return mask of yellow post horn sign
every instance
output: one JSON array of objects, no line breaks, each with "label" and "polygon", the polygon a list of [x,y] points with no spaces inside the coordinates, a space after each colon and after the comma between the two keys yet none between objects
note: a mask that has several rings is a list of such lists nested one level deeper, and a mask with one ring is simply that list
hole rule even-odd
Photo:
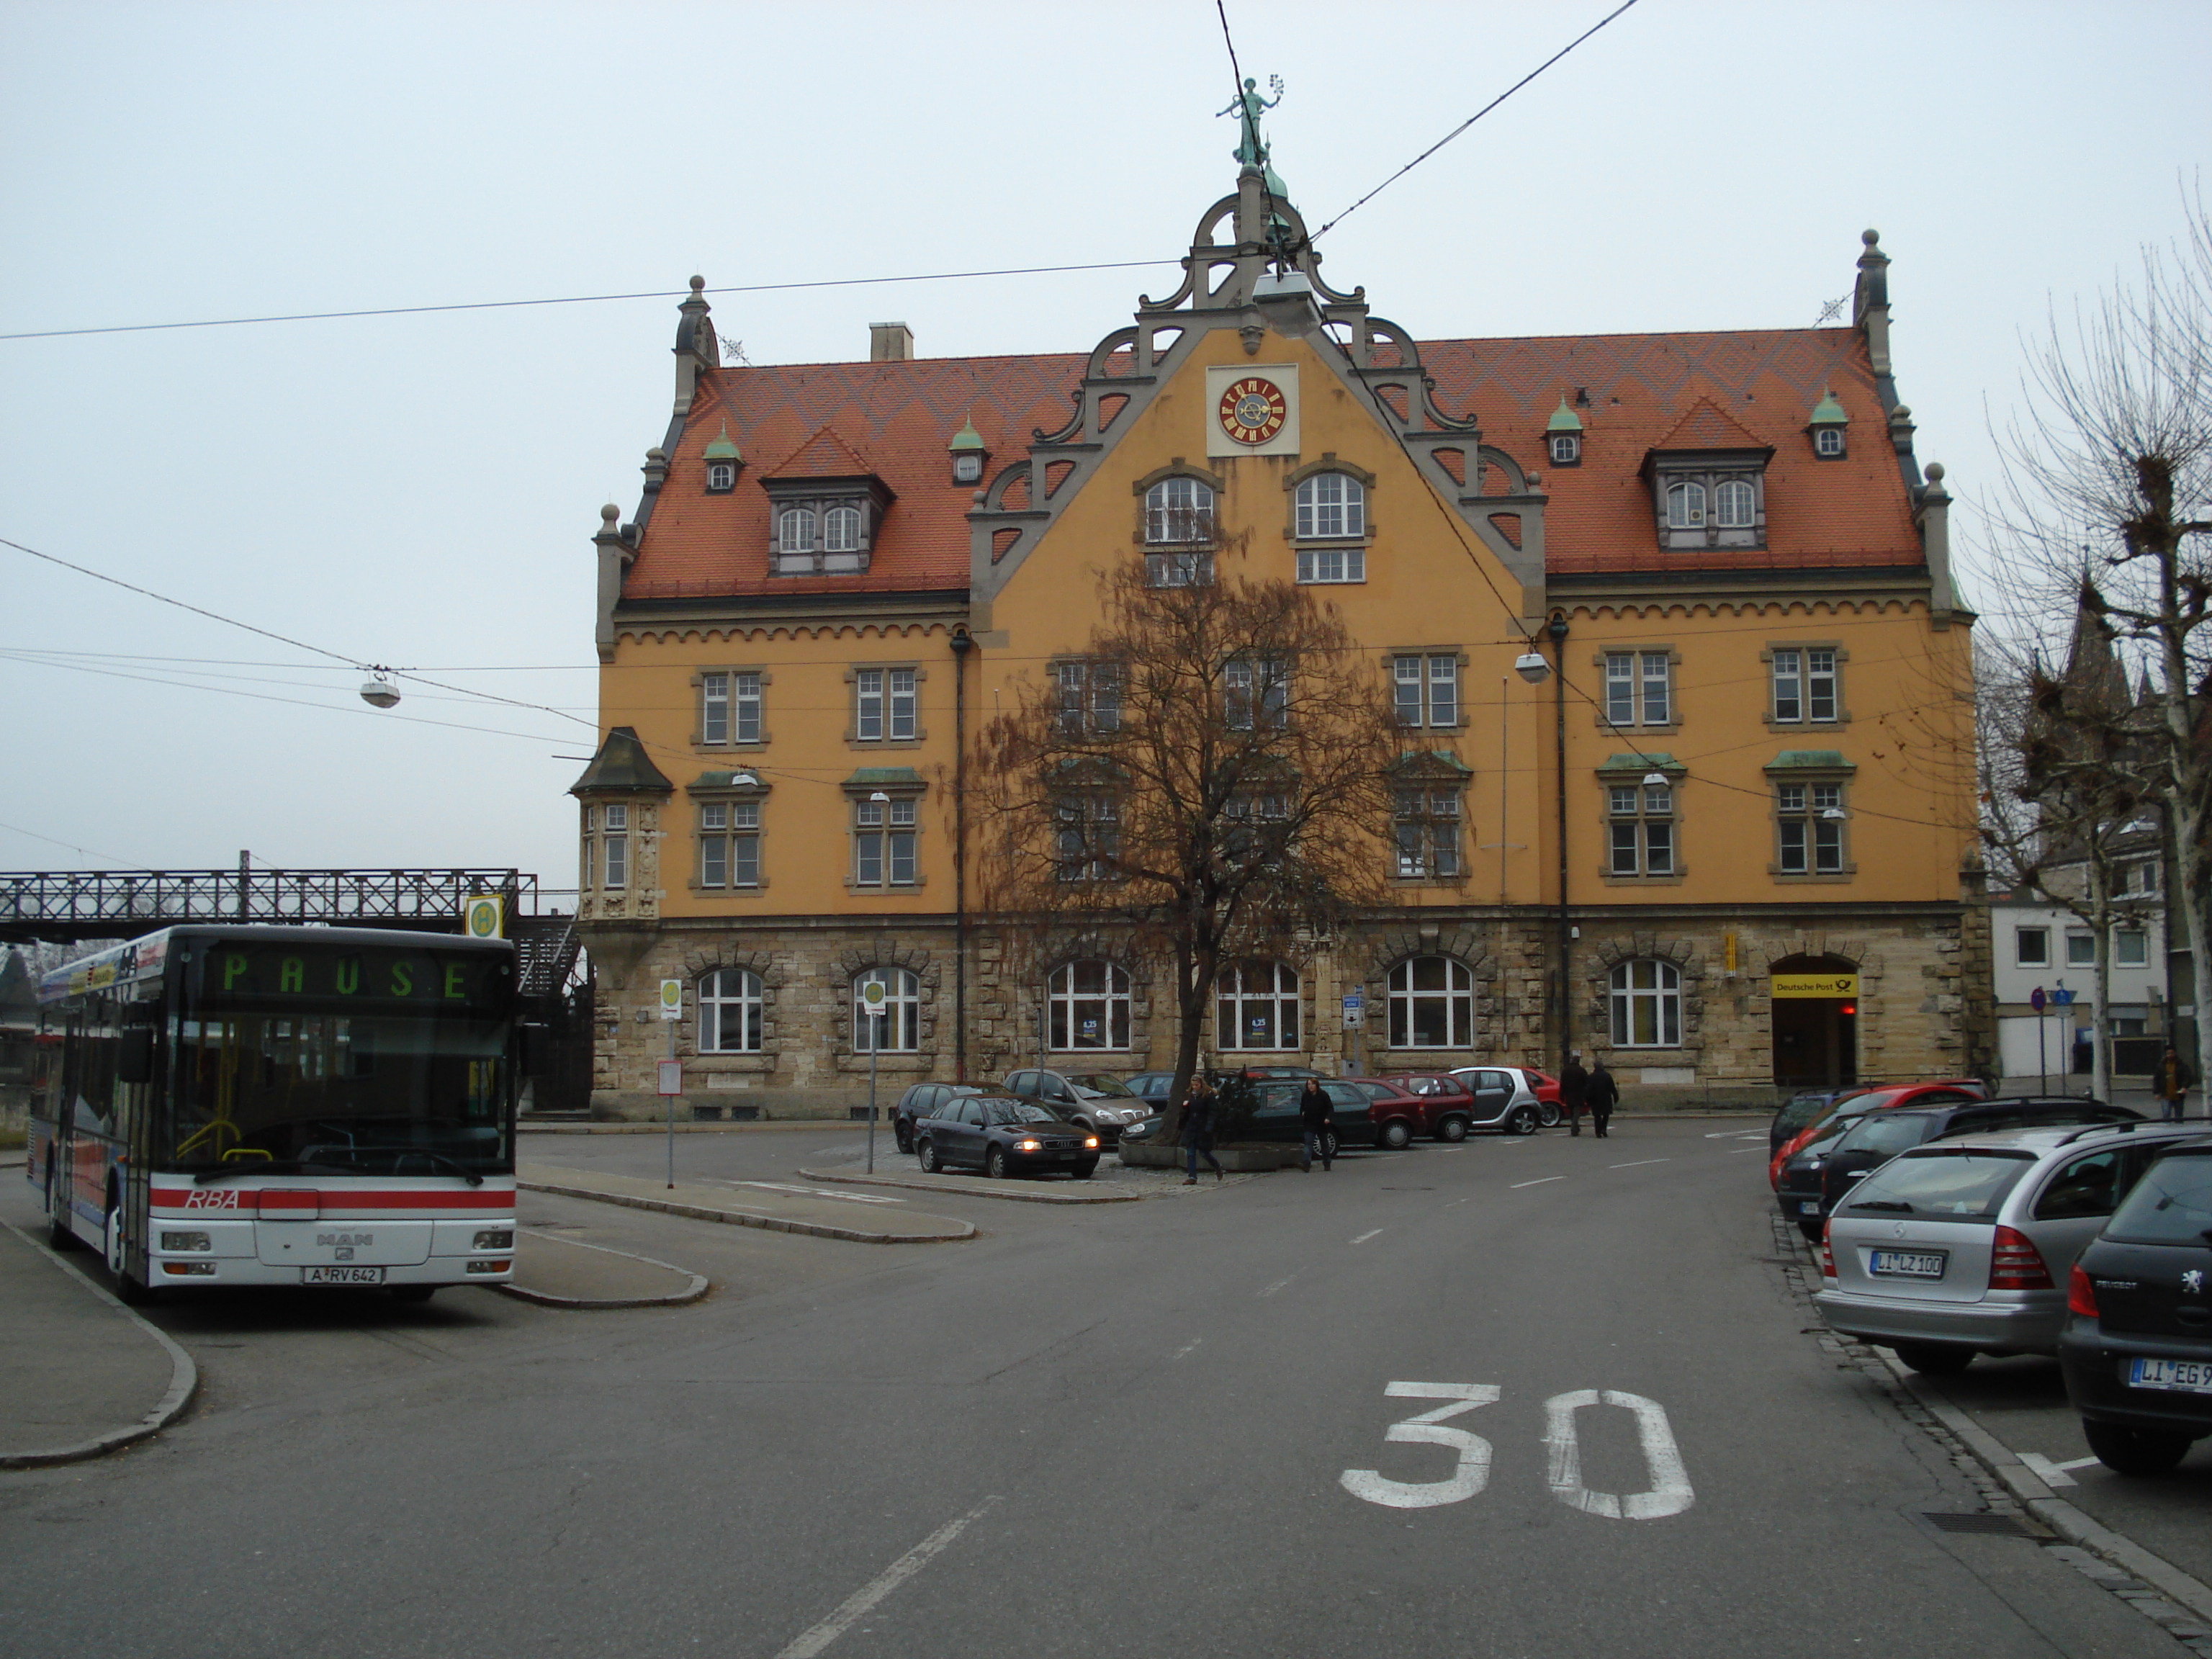
[{"label": "yellow post horn sign", "polygon": [[1776,999],[1830,999],[1855,998],[1859,995],[1859,975],[1856,973],[1832,973],[1826,974],[1775,974],[1771,976],[1771,996]]}]

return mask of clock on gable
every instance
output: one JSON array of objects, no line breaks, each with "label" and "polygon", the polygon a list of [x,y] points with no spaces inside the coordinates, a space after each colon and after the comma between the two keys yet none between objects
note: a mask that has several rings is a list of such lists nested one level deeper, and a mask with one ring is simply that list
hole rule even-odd
[{"label": "clock on gable", "polygon": [[1208,368],[1207,391],[1212,422],[1207,438],[1207,453],[1216,456],[1246,454],[1295,454],[1298,447],[1298,404],[1297,367],[1287,364]]}]

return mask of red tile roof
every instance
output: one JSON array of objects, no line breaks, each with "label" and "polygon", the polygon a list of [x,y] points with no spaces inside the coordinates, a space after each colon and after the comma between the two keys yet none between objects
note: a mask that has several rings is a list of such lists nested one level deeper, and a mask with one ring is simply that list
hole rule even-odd
[{"label": "red tile roof", "polygon": [[[1420,349],[1442,409],[1478,416],[1485,441],[1543,476],[1548,569],[1555,574],[1918,566],[1920,546],[1861,336],[1850,328],[1709,333],[1429,341]],[[1034,434],[1065,426],[1088,354],[721,368],[704,372],[625,588],[626,598],[962,589],[968,584],[969,487],[952,484],[947,445],[965,421],[974,423],[989,451],[987,477],[1024,453]],[[1690,554],[1658,549],[1650,487],[1639,471],[1647,452],[1670,447],[1772,448],[1765,483],[1766,549]],[[769,574],[769,511],[763,478],[878,476],[895,497],[874,537],[871,570],[861,575],[791,578]],[[1804,428],[1823,394],[1832,393],[1850,416],[1847,457],[1816,460]],[[726,422],[745,460],[734,493],[706,495],[702,453]],[[1548,466],[1545,423],[1564,396],[1584,423],[1580,465]]]}]

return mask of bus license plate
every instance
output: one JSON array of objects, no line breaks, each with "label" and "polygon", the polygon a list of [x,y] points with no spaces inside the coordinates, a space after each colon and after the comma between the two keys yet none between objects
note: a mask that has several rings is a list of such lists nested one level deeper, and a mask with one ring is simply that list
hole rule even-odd
[{"label": "bus license plate", "polygon": [[302,1267],[303,1285],[376,1285],[385,1283],[385,1268],[381,1267],[319,1266]]},{"label": "bus license plate", "polygon": [[2212,1395],[2212,1362],[2203,1362],[2153,1358],[2134,1358],[2128,1363],[2126,1382],[2130,1387]]},{"label": "bus license plate", "polygon": [[1889,1250],[1870,1251],[1869,1271],[1872,1275],[1929,1279],[1942,1279],[1945,1272],[1948,1253],[1939,1252],[1916,1253]]}]

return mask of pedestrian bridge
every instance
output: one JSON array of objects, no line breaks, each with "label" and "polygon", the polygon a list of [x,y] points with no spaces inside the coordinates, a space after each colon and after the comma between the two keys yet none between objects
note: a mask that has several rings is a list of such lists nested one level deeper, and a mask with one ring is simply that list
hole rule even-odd
[{"label": "pedestrian bridge", "polygon": [[466,898],[481,894],[501,894],[511,921],[526,925],[536,921],[538,878],[513,869],[289,869],[242,865],[235,869],[169,871],[40,872],[0,873],[0,941],[56,941],[127,937],[175,924],[197,921],[304,924],[459,932]]}]

